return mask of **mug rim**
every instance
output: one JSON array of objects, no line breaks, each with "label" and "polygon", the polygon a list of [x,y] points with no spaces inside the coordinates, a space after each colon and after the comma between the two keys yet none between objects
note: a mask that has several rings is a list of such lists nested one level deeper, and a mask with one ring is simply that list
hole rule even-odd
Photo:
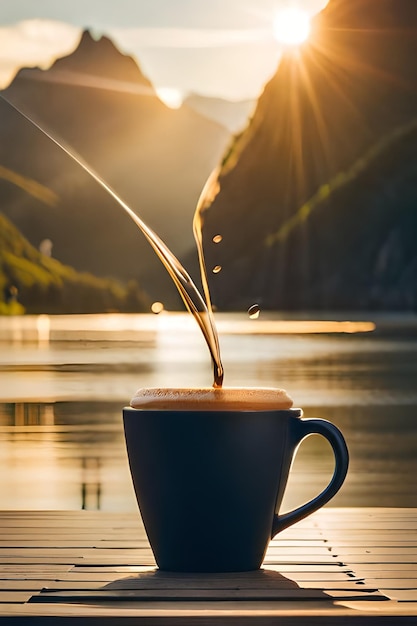
[{"label": "mug rim", "polygon": [[303,409],[299,407],[291,407],[287,409],[235,409],[226,409],[215,410],[205,409],[201,410],[197,408],[183,408],[179,409],[165,408],[152,408],[148,407],[138,408],[128,406],[123,407],[123,412],[127,411],[131,412],[166,413],[174,413],[178,414],[193,413],[204,414],[239,413],[247,414],[251,413],[255,414],[278,413],[288,413],[294,416],[301,417],[303,414]]}]

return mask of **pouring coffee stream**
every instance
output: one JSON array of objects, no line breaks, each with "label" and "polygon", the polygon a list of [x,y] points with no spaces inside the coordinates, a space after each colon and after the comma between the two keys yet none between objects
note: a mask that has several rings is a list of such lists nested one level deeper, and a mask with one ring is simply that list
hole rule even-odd
[{"label": "pouring coffee stream", "polygon": [[190,276],[178,259],[156,233],[135,213],[100,175],[96,172],[71,148],[65,145],[63,141],[59,140],[4,96],[0,95],[11,107],[46,136],[72,159],[83,169],[111,196],[136,224],[152,247],[171,277],[187,309],[193,316],[200,328],[207,344],[212,360],[214,372],[214,378],[213,387],[218,388],[222,387],[224,374],[223,366],[221,361],[219,341],[213,313],[204,257],[202,238],[202,213],[204,209],[217,193],[218,189],[217,179],[218,167],[211,173],[203,189],[197,204],[193,222],[193,231],[197,247],[204,298],[201,294]]}]

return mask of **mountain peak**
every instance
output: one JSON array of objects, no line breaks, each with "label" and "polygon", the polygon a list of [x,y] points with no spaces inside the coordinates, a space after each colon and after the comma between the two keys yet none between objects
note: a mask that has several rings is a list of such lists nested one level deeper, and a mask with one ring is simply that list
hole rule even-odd
[{"label": "mountain peak", "polygon": [[153,90],[151,82],[144,76],[136,62],[130,55],[123,54],[109,38],[105,36],[96,39],[89,29],[85,29],[82,33],[77,47],[72,54],[58,59],[51,68],[52,72],[56,71],[75,72],[83,74],[98,76],[114,80],[131,82],[145,86]]}]

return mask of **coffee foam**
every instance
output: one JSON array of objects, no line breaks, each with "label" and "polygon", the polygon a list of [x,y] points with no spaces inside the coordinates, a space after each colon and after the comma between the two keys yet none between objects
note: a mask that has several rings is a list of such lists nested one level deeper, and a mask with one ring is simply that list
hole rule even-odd
[{"label": "coffee foam", "polygon": [[143,388],[138,390],[130,402],[130,407],[138,409],[186,410],[213,411],[238,410],[256,411],[288,409],[293,406],[293,401],[285,390],[272,388],[211,388]]}]

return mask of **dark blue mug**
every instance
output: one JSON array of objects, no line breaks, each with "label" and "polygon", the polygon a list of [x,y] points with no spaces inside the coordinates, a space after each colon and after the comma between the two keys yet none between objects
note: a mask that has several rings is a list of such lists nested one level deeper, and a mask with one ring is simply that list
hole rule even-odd
[{"label": "dark blue mug", "polygon": [[[184,572],[226,572],[255,570],[261,566],[269,542],[277,533],[305,517],[327,503],[342,486],[348,469],[348,452],[344,438],[336,426],[322,419],[301,419],[302,409],[254,411],[239,410],[209,411],[141,409],[125,408],[123,412],[126,443],[131,473],[138,503],[144,524],[157,564],[161,570]],[[322,435],[330,442],[335,456],[335,471],[329,484],[314,500],[280,516],[279,511],[295,451],[302,440],[312,434]]]}]

